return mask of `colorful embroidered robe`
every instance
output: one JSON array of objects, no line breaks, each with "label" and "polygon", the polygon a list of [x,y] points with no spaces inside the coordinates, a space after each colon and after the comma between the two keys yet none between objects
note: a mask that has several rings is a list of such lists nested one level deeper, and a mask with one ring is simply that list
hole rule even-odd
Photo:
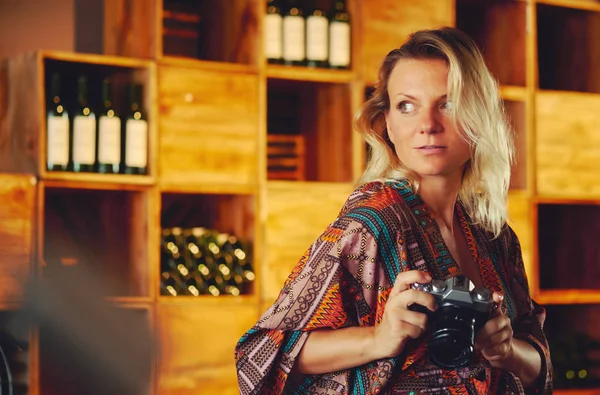
[{"label": "colorful embroidered robe", "polygon": [[[398,357],[378,360],[359,367],[322,375],[304,375],[292,370],[295,360],[311,331],[320,328],[342,328],[350,326],[373,326],[381,321],[386,302],[397,274],[402,271],[417,269],[430,273],[433,278],[446,279],[460,273],[460,269],[448,250],[437,224],[420,198],[404,181],[366,184],[353,192],[336,219],[310,247],[294,268],[275,303],[239,341],[235,350],[239,387],[242,394],[414,394],[422,392],[438,394],[525,394],[519,379],[508,371],[492,368],[479,352],[470,366],[455,370],[445,370],[430,364],[427,357],[427,336],[412,341]],[[457,204],[457,211],[474,260],[479,268],[482,281],[487,288],[503,293],[506,311],[511,319],[515,338],[527,340],[542,356],[542,371],[535,393],[551,393],[552,373],[548,346],[543,330],[545,311],[530,298],[518,238],[508,226],[496,240],[480,228],[471,224],[461,205]]]}]

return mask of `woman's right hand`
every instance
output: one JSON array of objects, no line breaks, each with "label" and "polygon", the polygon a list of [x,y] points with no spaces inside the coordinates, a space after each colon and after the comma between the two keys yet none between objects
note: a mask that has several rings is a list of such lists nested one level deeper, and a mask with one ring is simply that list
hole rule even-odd
[{"label": "woman's right hand", "polygon": [[401,353],[409,339],[415,339],[421,336],[426,329],[427,321],[427,314],[409,310],[409,306],[416,304],[422,305],[431,311],[435,311],[437,307],[434,297],[427,292],[411,289],[411,283],[426,283],[431,281],[431,276],[423,271],[412,270],[398,274],[385,306],[382,320],[375,328],[373,333],[374,349],[377,359],[393,357]]}]

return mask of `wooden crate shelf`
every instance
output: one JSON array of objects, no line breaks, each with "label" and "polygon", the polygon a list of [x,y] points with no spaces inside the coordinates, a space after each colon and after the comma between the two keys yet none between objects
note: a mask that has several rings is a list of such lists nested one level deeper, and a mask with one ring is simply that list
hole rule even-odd
[{"label": "wooden crate shelf", "polygon": [[600,4],[594,0],[534,0],[539,5],[547,5],[559,7],[589,11],[596,12],[600,12]]},{"label": "wooden crate shelf", "polygon": [[320,82],[329,83],[349,83],[356,79],[356,72],[345,70],[332,70],[320,68],[314,68],[290,66],[278,65],[268,65],[266,70],[267,78],[300,81]]}]

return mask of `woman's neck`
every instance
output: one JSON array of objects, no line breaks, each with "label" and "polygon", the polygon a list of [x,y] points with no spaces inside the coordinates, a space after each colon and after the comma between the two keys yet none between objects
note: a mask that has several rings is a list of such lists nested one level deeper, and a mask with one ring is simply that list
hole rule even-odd
[{"label": "woman's neck", "polygon": [[461,184],[461,180],[444,177],[423,177],[420,181],[418,194],[430,210],[433,217],[438,223],[440,227],[444,227],[453,232],[454,216],[454,210]]}]

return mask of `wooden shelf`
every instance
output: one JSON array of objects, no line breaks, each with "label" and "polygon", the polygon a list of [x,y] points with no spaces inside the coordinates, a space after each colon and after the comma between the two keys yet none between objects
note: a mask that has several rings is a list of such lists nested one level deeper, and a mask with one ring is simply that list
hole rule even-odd
[{"label": "wooden shelf", "polygon": [[562,290],[540,290],[535,297],[536,302],[543,304],[560,304],[564,305],[581,304],[600,304],[600,290],[566,289]]},{"label": "wooden shelf", "polygon": [[575,9],[583,10],[587,11],[600,12],[600,3],[594,0],[534,0],[538,4],[543,4],[553,6]]},{"label": "wooden shelf", "polygon": [[303,81],[329,83],[341,83],[339,84],[350,83],[356,79],[356,75],[353,71],[347,70],[335,70],[324,68],[312,68],[295,66],[273,65],[267,65],[266,73],[268,78],[273,79],[279,79],[297,81]]},{"label": "wooden shelf", "polygon": [[257,302],[258,296],[256,295],[242,295],[238,296],[224,295],[217,296],[217,297],[209,295],[201,295],[197,297],[191,296],[178,296],[174,297],[168,296],[159,296],[158,301],[160,305],[169,306],[173,305],[176,306],[188,306],[192,307],[197,306],[208,306],[223,307],[226,305],[252,305]]},{"label": "wooden shelf", "polygon": [[100,54],[90,54],[59,51],[37,51],[41,59],[49,59],[61,61],[99,65],[133,68],[148,68],[153,67],[153,62],[150,60],[146,60],[138,58],[119,56],[115,56]]},{"label": "wooden shelf", "polygon": [[50,172],[46,171],[41,178],[44,182],[46,186],[53,187],[78,188],[95,189],[120,189],[129,186],[133,187],[138,186],[150,186],[155,184],[155,177],[144,175],[105,174],[92,173],[56,172]]},{"label": "wooden shelf", "polygon": [[236,63],[204,60],[181,57],[173,56],[163,56],[158,59],[158,64],[161,65],[174,66],[200,70],[215,71],[226,73],[234,73],[257,74],[258,70],[257,66]]},{"label": "wooden shelf", "polygon": [[111,303],[117,306],[123,308],[147,308],[152,307],[153,299],[148,297],[108,297],[104,299]]},{"label": "wooden shelf", "polygon": [[527,101],[528,97],[527,87],[520,86],[500,85],[500,94],[501,98],[505,100],[516,101]]},{"label": "wooden shelf", "polygon": [[259,189],[258,184],[250,184],[246,185],[242,184],[224,183],[191,183],[185,184],[161,179],[159,182],[159,188],[161,192],[166,193],[197,194],[224,194],[247,195],[252,195],[258,193]]}]

